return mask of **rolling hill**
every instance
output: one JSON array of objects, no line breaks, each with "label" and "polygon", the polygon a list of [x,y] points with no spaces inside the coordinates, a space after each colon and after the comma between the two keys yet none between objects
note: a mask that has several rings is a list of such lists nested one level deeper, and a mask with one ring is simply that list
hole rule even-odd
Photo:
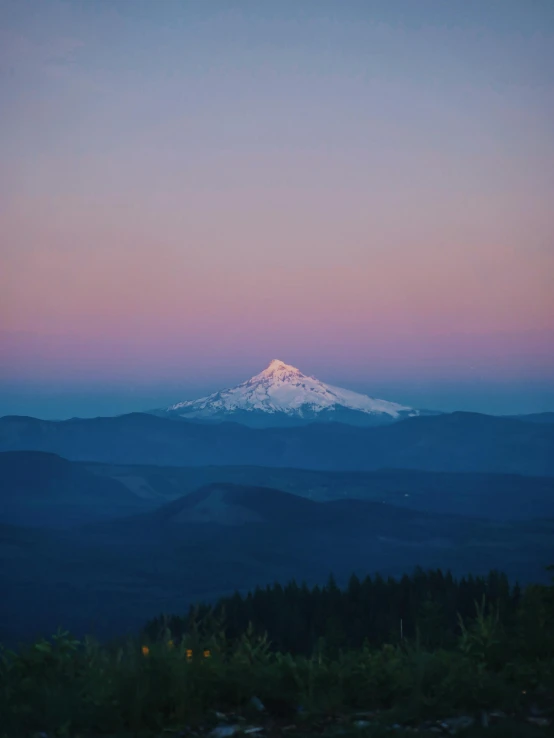
[{"label": "rolling hill", "polygon": [[124,485],[108,476],[101,476],[91,473],[83,466],[69,461],[54,454],[37,451],[16,451],[0,453],[0,522],[17,525],[65,528],[86,521],[109,519],[151,509],[152,505],[132,492]]},{"label": "rolling hill", "polygon": [[554,515],[554,477],[534,477],[512,474],[431,472],[417,470],[387,469],[365,472],[342,472],[248,466],[168,467],[140,465],[116,465],[82,462],[84,467],[92,473],[113,478],[138,495],[164,502],[180,497],[213,483],[228,483],[253,487],[275,488],[316,501],[324,501],[349,498],[373,501],[430,512],[480,517],[501,520],[530,519]]}]

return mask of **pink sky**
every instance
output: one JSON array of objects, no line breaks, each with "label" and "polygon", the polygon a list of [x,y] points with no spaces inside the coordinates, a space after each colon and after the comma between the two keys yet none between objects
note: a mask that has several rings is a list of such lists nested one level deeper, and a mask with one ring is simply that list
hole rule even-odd
[{"label": "pink sky", "polygon": [[168,380],[192,387],[249,376],[276,356],[331,381],[369,385],[386,377],[471,380],[540,381],[554,387],[554,139],[551,126],[554,113],[554,22],[514,4],[513,23],[453,4],[442,19],[423,2],[417,19],[407,9],[398,17],[384,4],[371,15],[354,3],[320,16],[312,3],[303,16],[288,2],[272,10],[226,12],[225,5],[187,11],[151,3],[132,10],[128,4],[74,6],[50,0],[23,14],[14,3],[2,27],[0,94],[8,113],[1,122],[0,243],[1,382],[37,385],[101,381],[117,387],[129,379],[154,384]]}]

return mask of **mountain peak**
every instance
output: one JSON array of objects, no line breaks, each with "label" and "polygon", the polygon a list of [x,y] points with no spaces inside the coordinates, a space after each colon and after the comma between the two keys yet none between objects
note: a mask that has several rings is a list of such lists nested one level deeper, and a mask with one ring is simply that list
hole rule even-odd
[{"label": "mountain peak", "polygon": [[197,400],[177,403],[160,412],[174,414],[178,416],[208,420],[254,419],[254,422],[261,422],[261,417],[274,419],[269,423],[280,422],[285,418],[311,423],[316,420],[335,420],[341,418],[355,419],[359,423],[388,422],[420,413],[416,410],[402,405],[326,384],[312,376],[305,375],[299,369],[278,359],[273,359],[263,371],[234,387],[222,390]]},{"label": "mountain peak", "polygon": [[261,372],[257,377],[282,379],[304,376],[297,368],[278,359],[273,359],[269,364],[266,369]]}]

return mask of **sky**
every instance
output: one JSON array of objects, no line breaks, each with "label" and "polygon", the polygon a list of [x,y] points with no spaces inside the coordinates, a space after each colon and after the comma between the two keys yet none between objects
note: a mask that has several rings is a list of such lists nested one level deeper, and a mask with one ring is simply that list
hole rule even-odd
[{"label": "sky", "polygon": [[418,407],[506,414],[554,410],[554,5],[553,0],[243,0],[0,0],[0,414],[25,414],[48,418],[105,415],[150,408],[200,396],[247,379],[277,357],[324,381]]}]

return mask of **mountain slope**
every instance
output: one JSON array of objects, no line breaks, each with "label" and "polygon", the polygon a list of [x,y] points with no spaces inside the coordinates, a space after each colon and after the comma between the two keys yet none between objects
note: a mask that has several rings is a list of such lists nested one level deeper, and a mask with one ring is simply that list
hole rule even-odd
[{"label": "mountain slope", "polygon": [[16,451],[0,453],[0,523],[44,527],[67,527],[81,522],[99,520],[135,513],[152,508],[121,483],[109,477],[101,477],[88,471],[83,467],[51,453],[36,451]]},{"label": "mountain slope", "polygon": [[306,526],[312,528],[322,522],[332,523],[334,519],[332,515],[327,513],[327,504],[313,501],[300,496],[272,488],[224,483],[214,483],[198,489],[185,496],[163,506],[154,512],[144,516],[147,520],[173,524],[204,523],[231,526],[243,525],[250,523],[264,523],[274,525],[284,525],[297,528]]},{"label": "mountain slope", "polygon": [[49,451],[73,460],[128,464],[149,464],[183,466],[200,466],[215,465],[283,467],[328,470],[373,470],[385,468],[398,468],[450,472],[486,472],[554,476],[554,425],[522,422],[517,420],[467,413],[454,413],[450,415],[411,418],[380,427],[364,428],[332,423],[322,423],[294,428],[253,429],[233,423],[203,424],[166,419],[144,414],[133,414],[112,418],[78,419],[58,422],[16,417],[0,417],[0,451],[21,449]]},{"label": "mountain slope", "polygon": [[276,359],[271,362],[265,370],[235,387],[223,390],[198,400],[181,402],[161,410],[153,411],[158,415],[210,421],[234,420],[249,425],[259,427],[320,421],[338,421],[359,425],[371,425],[392,422],[404,417],[418,415],[419,411],[396,403],[378,399],[327,384],[304,374],[294,367]]}]

